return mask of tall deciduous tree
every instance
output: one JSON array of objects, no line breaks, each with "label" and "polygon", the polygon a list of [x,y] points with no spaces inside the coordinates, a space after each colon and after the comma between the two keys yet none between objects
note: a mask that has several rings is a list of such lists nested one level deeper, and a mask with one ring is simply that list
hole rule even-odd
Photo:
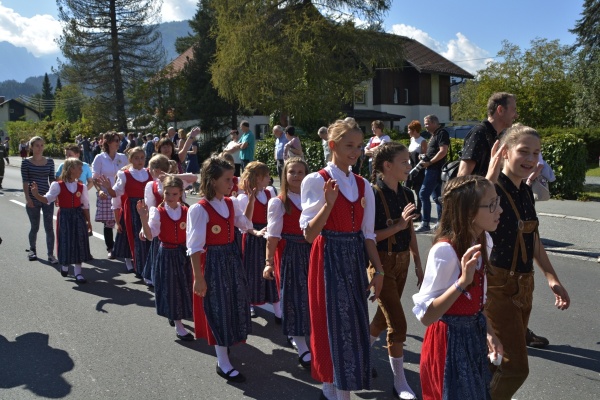
[{"label": "tall deciduous tree", "polygon": [[[402,49],[397,40],[378,31],[380,19],[390,6],[391,1],[328,0],[313,2],[309,0],[268,1],[227,0],[214,2],[216,25],[213,31],[216,36],[216,52],[214,61],[211,66],[212,82],[220,95],[229,101],[237,101],[243,107],[259,110],[264,113],[280,110],[295,117],[297,122],[303,119],[332,118],[337,114],[341,105],[352,100],[354,86],[374,76],[374,67],[400,66]],[[358,29],[352,21],[353,17],[368,21],[374,29]],[[347,14],[341,15],[338,10],[344,10]]]},{"label": "tall deciduous tree", "polygon": [[68,63],[60,65],[63,76],[70,82],[92,90],[105,102],[112,104],[113,117],[119,130],[127,130],[126,93],[134,81],[150,75],[163,65],[165,56],[160,35],[156,28],[162,3],[160,0],[57,0],[60,20],[64,23],[62,36],[57,41]]},{"label": "tall deciduous tree", "polygon": [[474,103],[479,111],[479,119],[485,118],[487,100],[492,93],[502,91],[513,93],[517,96],[517,106],[519,114],[519,122],[537,128],[552,126],[567,126],[572,124],[571,116],[573,91],[572,77],[569,75],[572,68],[572,58],[569,47],[560,44],[558,40],[536,39],[531,41],[531,47],[523,52],[518,46],[505,41],[497,56],[502,61],[493,61],[484,69],[478,72],[476,82],[466,85],[459,90],[458,101],[453,107],[453,118],[460,119],[467,116],[472,117],[473,109],[470,103]]}]

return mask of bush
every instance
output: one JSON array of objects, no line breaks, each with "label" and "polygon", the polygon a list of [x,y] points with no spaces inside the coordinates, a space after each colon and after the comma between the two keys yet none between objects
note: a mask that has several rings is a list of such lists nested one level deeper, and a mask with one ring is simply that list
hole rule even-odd
[{"label": "bush", "polygon": [[[305,158],[310,172],[315,172],[323,168],[324,164],[323,149],[320,140],[318,142],[310,139],[304,139],[301,143]],[[270,136],[263,140],[257,141],[255,151],[255,159],[266,164],[269,168],[272,177],[277,176],[276,162],[274,158],[275,138]]]},{"label": "bush", "polygon": [[556,181],[550,184],[551,196],[566,199],[576,199],[581,192],[583,192],[587,166],[586,161],[587,147],[585,141],[572,134],[561,134],[544,138],[542,141],[542,153],[544,158],[552,168],[556,176]]},{"label": "bush", "polygon": [[553,137],[561,137],[567,134],[569,134],[583,140],[586,146],[587,152],[587,164],[596,164],[600,155],[600,128],[573,128],[551,127],[549,128],[542,128],[538,130],[539,134],[542,136],[543,142],[546,138]]}]

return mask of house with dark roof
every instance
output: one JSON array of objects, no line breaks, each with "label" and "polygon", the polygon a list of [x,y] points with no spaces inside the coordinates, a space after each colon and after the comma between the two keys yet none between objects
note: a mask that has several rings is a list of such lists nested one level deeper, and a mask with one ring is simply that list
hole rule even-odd
[{"label": "house with dark roof", "polygon": [[400,69],[376,69],[374,78],[369,81],[363,83],[356,88],[352,107],[344,112],[356,119],[361,127],[368,128],[373,120],[379,119],[385,122],[387,126],[402,130],[411,121],[416,119],[422,123],[424,115],[436,114],[441,122],[446,122],[450,120],[451,96],[450,98],[451,77],[474,79],[473,75],[416,40],[404,36],[394,35],[402,42],[404,50],[404,66]]},{"label": "house with dark roof", "polygon": [[36,122],[40,121],[39,113],[37,111],[21,101],[14,99],[5,100],[4,96],[0,96],[0,140],[7,136],[6,128],[5,126],[7,122],[20,121],[29,121]]},{"label": "house with dark roof", "polygon": [[[340,110],[349,116],[354,117],[365,132],[369,131],[372,120],[381,120],[390,128],[401,130],[411,121],[415,119],[422,123],[424,116],[435,113],[442,123],[450,120],[451,102],[451,77],[473,79],[473,75],[416,40],[402,36],[390,34],[382,34],[391,36],[402,43],[404,50],[404,63],[402,68],[390,69],[382,68],[376,69],[374,78],[356,86],[353,104],[348,105]],[[193,56],[193,48],[189,48],[169,64],[171,74],[178,74]],[[268,116],[255,116],[247,118],[251,124],[251,128],[258,134],[268,128]]]}]

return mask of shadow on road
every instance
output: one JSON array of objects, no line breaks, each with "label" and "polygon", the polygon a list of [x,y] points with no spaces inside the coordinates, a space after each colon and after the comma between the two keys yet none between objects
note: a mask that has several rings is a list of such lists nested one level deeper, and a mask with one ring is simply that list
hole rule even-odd
[{"label": "shadow on road", "polygon": [[561,364],[564,364],[600,373],[600,351],[575,347],[564,345],[552,345],[544,349],[528,348],[528,354],[533,357],[541,358]]},{"label": "shadow on road", "polygon": [[125,271],[124,263],[100,259],[94,259],[89,262],[84,264],[83,273],[88,281],[87,284],[79,285],[74,287],[75,290],[101,297],[96,306],[96,311],[104,313],[109,313],[104,308],[105,305],[110,304],[125,306],[134,304],[139,306],[148,307],[155,307],[154,296],[140,280],[139,290],[128,285],[130,282],[120,279],[121,273]]},{"label": "shadow on road", "polygon": [[66,351],[49,347],[49,335],[36,332],[30,332],[20,336],[13,342],[0,335],[0,388],[6,389],[23,386],[37,396],[48,398],[61,398],[70,395],[72,386],[61,376],[74,368],[74,362]]}]

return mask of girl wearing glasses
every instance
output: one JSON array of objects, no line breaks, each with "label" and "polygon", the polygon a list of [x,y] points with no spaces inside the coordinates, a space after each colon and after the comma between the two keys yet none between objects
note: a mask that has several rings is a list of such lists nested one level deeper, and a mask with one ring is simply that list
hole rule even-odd
[{"label": "girl wearing glasses", "polygon": [[442,216],[428,258],[422,285],[419,292],[413,296],[414,305],[413,312],[422,323],[427,326],[421,353],[420,372],[423,399],[490,399],[489,388],[490,377],[487,358],[489,350],[490,358],[499,358],[503,353],[502,347],[484,313],[487,286],[486,271],[490,266],[488,258],[492,248],[492,240],[488,232],[496,230],[503,210],[498,204],[499,198],[491,182],[481,176],[462,176],[449,181],[444,190]]},{"label": "girl wearing glasses", "polygon": [[[496,142],[492,150],[492,157],[488,171],[488,179],[495,183],[501,206],[504,210],[497,230],[492,235],[494,246],[490,259],[492,266],[489,271],[489,301],[486,305],[486,312],[497,336],[502,343],[507,356],[498,367],[492,367],[493,377],[490,390],[493,399],[511,399],[524,382],[529,371],[525,337],[531,309],[534,284],[533,275],[533,261],[539,266],[555,296],[555,306],[562,310],[569,308],[570,302],[568,293],[559,280],[546,253],[538,232],[538,223],[532,190],[524,181],[537,166],[541,145],[539,134],[532,128],[518,124],[506,130],[501,143]],[[501,161],[504,161],[501,173]]]}]

